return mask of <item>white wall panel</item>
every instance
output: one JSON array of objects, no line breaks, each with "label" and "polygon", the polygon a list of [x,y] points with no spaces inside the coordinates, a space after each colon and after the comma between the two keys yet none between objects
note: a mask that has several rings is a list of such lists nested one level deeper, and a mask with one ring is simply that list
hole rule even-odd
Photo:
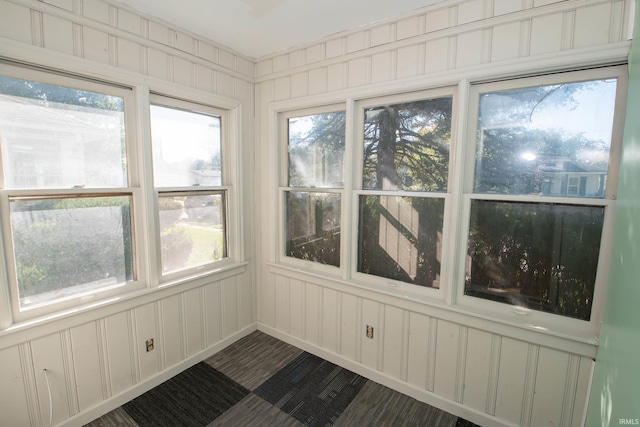
[{"label": "white wall panel", "polygon": [[340,318],[341,322],[340,329],[341,334],[340,339],[340,353],[352,360],[356,360],[358,352],[358,343],[363,332],[361,330],[358,318],[358,298],[349,294],[341,293],[341,309]]},{"label": "white wall panel", "polygon": [[434,392],[453,401],[455,397],[458,365],[458,357],[465,357],[458,352],[459,344],[460,326],[450,322],[439,320],[437,326],[437,338],[435,367]]},{"label": "white wall panel", "polygon": [[135,369],[134,346],[133,344],[132,327],[130,314],[122,312],[108,317],[104,320],[105,336],[105,347],[104,351],[107,362],[107,369],[111,394],[114,395],[124,391],[134,385],[138,380],[138,375]]},{"label": "white wall panel", "polygon": [[561,51],[562,44],[563,24],[563,13],[557,13],[532,19],[531,24],[531,31],[530,54],[535,55]]},{"label": "white wall panel", "polygon": [[103,32],[95,30],[89,27],[83,27],[82,40],[84,44],[83,49],[83,57],[89,60],[107,65],[109,62],[109,35]]},{"label": "white wall panel", "polygon": [[340,302],[338,298],[338,294],[335,290],[324,288],[321,293],[322,297],[322,312],[321,345],[331,351],[338,353],[339,351],[340,336],[339,334],[341,322],[340,319],[341,311]]},{"label": "white wall panel", "polygon": [[456,47],[456,67],[461,68],[481,64],[483,56],[483,35],[482,31],[475,31],[473,32],[465,33],[458,35]]},{"label": "white wall panel", "polygon": [[447,28],[450,24],[450,13],[449,8],[441,8],[443,9],[436,10],[432,12],[427,13],[425,18],[426,24],[426,32],[433,32]]},{"label": "white wall panel", "polygon": [[224,307],[223,310],[223,328],[224,336],[227,337],[240,329],[239,327],[238,308],[240,303],[239,298],[237,281],[237,277],[233,277],[222,280],[222,299]]},{"label": "white wall panel", "polygon": [[385,305],[384,326],[381,331],[383,335],[377,339],[383,339],[384,344],[383,351],[383,371],[388,375],[392,377],[404,380],[406,379],[406,350],[405,345],[407,342],[406,334],[408,331],[406,323],[405,312],[399,308]]},{"label": "white wall panel", "polygon": [[301,338],[305,338],[305,303],[304,299],[305,289],[305,285],[302,281],[294,279],[290,279],[289,288],[289,296],[288,294],[289,304],[288,311],[290,314],[290,333],[295,336]]},{"label": "white wall panel", "polygon": [[496,62],[513,59],[518,57],[520,49],[521,26],[520,22],[515,22],[492,27],[491,61]]},{"label": "white wall panel", "polygon": [[74,53],[74,41],[73,36],[72,23],[57,17],[46,14],[43,14],[42,19],[42,24],[44,39],[44,48],[71,55]]},{"label": "white wall panel", "polygon": [[425,46],[423,45],[412,45],[410,46],[404,47],[397,50],[397,65],[396,78],[406,78],[416,76],[422,71],[420,66],[423,66],[423,58]]},{"label": "white wall panel", "polygon": [[[49,425],[49,400],[51,396],[53,415],[53,424],[58,423],[72,415],[70,409],[73,405],[68,394],[68,383],[67,372],[68,354],[63,349],[63,337],[61,333],[57,333],[31,341],[31,350],[33,366],[33,373],[35,380],[42,425]],[[51,393],[50,397],[44,372],[46,368]]]},{"label": "white wall panel", "polygon": [[602,25],[610,23],[612,3],[603,3],[600,4],[576,10],[575,33],[575,38],[574,43],[576,48],[596,45],[605,44],[609,41],[610,29],[609,25]]},{"label": "white wall panel", "polygon": [[368,32],[363,31],[359,31],[354,33],[350,34],[346,37],[346,52],[349,53],[354,52],[368,48]]},{"label": "white wall panel", "polygon": [[283,276],[276,276],[275,281],[275,327],[290,333],[290,300],[289,279]]},{"label": "white wall panel", "polygon": [[569,357],[566,353],[545,347],[541,347],[539,353],[535,382],[535,390],[532,409],[531,426],[549,425],[555,423],[559,423],[565,402],[562,396],[566,386]]},{"label": "white wall panel", "polygon": [[0,384],[4,384],[0,389],[0,418],[3,424],[9,426],[25,426],[30,425],[29,409],[27,399],[27,395],[24,382],[19,348],[15,346],[0,351]]},{"label": "white wall panel", "polygon": [[[377,370],[381,369],[380,363],[381,359],[380,350],[380,339],[383,323],[383,319],[381,315],[384,306],[375,301],[368,299],[362,299],[362,317],[361,319],[362,331],[360,335],[361,349],[360,360],[364,365]],[[373,327],[373,338],[368,338],[365,334],[365,328],[368,326]]]},{"label": "white wall panel", "polygon": [[[159,353],[163,347],[162,337],[159,336],[157,326],[157,315],[156,304],[147,304],[134,310],[135,331],[134,340],[134,344],[137,350],[137,363],[141,381],[150,378],[159,372]],[[145,343],[149,338],[154,338],[155,349],[151,351],[147,352]],[[166,304],[171,307],[171,303]]]},{"label": "white wall panel", "polygon": [[385,51],[371,56],[371,82],[376,83],[393,80],[394,76],[394,67],[395,52]]},{"label": "white wall panel", "polygon": [[117,22],[118,28],[136,35],[141,35],[141,30],[142,24],[140,16],[134,14],[126,10],[122,9],[118,9]]},{"label": "white wall panel", "polygon": [[291,78],[291,98],[297,98],[307,96],[309,92],[308,87],[308,73],[300,73],[294,74]]},{"label": "white wall panel", "polygon": [[308,47],[306,50],[306,63],[312,63],[316,62],[321,61],[325,58],[325,45],[322,43]]},{"label": "white wall panel", "polygon": [[177,56],[173,56],[173,81],[181,85],[191,87],[193,86],[192,79],[193,74],[192,63],[188,61]]},{"label": "white wall panel", "polygon": [[151,48],[147,48],[147,66],[148,70],[147,72],[150,76],[164,80],[168,79],[170,74],[169,69],[169,59],[166,53]]},{"label": "white wall panel", "polygon": [[425,18],[422,14],[418,16],[414,16],[404,19],[398,21],[396,25],[396,39],[399,40],[410,38],[421,34],[421,30]]},{"label": "white wall panel", "polygon": [[0,2],[3,13],[0,13],[0,37],[4,37],[28,44],[32,42],[31,35],[31,13],[28,8],[3,1]]},{"label": "white wall panel", "polygon": [[327,69],[323,67],[315,69],[309,71],[308,76],[308,87],[309,95],[314,95],[323,93],[327,91]]},{"label": "white wall panel", "polygon": [[117,62],[118,66],[124,69],[135,72],[141,72],[141,48],[138,44],[122,38],[117,38]]},{"label": "white wall panel", "polygon": [[326,42],[326,58],[328,59],[343,55],[345,51],[344,40],[343,38],[336,39],[330,40]]},{"label": "white wall panel", "polygon": [[484,18],[485,12],[484,8],[485,6],[485,0],[472,0],[466,2],[460,3],[457,8],[458,25],[460,25],[480,20]]},{"label": "white wall panel", "polygon": [[291,81],[290,77],[283,77],[275,80],[275,100],[285,100],[291,98]]},{"label": "white wall panel", "polygon": [[198,64],[196,67],[196,72],[195,87],[200,90],[207,92],[214,92],[214,73],[211,69],[204,66]]},{"label": "white wall panel", "polygon": [[[157,343],[162,343],[163,358],[164,366],[167,367],[173,366],[183,359],[183,333],[182,312],[181,295],[175,295],[160,302],[161,335],[163,339]],[[145,341],[151,337],[141,339]]]},{"label": "white wall panel", "polygon": [[321,312],[320,308],[321,302],[321,288],[315,284],[305,283],[305,301],[304,301],[305,317],[304,321],[305,327],[305,336],[308,341],[315,344],[320,344],[320,320]]},{"label": "white wall panel", "polygon": [[220,72],[215,72],[216,94],[229,98],[233,98],[235,94],[234,89],[234,77],[224,73]]},{"label": "white wall panel", "polygon": [[397,27],[395,24],[386,24],[374,27],[370,30],[370,43],[371,47],[373,47],[389,43],[393,40],[392,30]]},{"label": "white wall panel", "polygon": [[444,71],[448,69],[449,55],[449,38],[442,38],[426,42],[425,49],[425,72],[426,74]]},{"label": "white wall panel", "polygon": [[369,82],[369,60],[368,56],[363,58],[360,58],[349,61],[348,66],[348,83],[349,87],[353,87],[362,86]]},{"label": "white wall panel", "polygon": [[334,91],[342,89],[347,88],[347,76],[346,72],[347,68],[347,65],[342,63],[335,64],[328,65],[327,76],[327,91]]},{"label": "white wall panel", "polygon": [[529,344],[509,338],[503,337],[501,341],[500,358],[495,414],[498,417],[513,423],[518,424],[521,418],[521,411],[523,406],[524,390],[526,386],[526,377],[527,359]]},{"label": "white wall panel", "polygon": [[411,384],[421,389],[428,389],[427,384],[427,379],[430,374],[429,370],[430,346],[431,335],[430,334],[430,317],[412,312],[409,315],[407,360],[407,381]]},{"label": "white wall panel", "polygon": [[186,349],[185,354],[186,357],[192,356],[199,352],[205,347],[204,336],[203,288],[195,288],[184,293],[182,298],[183,302],[184,332]]},{"label": "white wall panel", "polygon": [[103,375],[104,369],[104,359],[100,354],[98,334],[95,321],[71,329],[70,331],[73,348],[73,358],[75,373],[77,395],[78,395],[79,410],[85,410],[101,402],[105,397],[103,394],[103,383],[105,379]]},{"label": "white wall panel", "polygon": [[82,0],[82,7],[83,15],[86,17],[105,24],[109,24],[110,20],[109,4],[99,0]]},{"label": "white wall panel", "polygon": [[471,328],[468,332],[467,336],[466,355],[464,378],[463,403],[468,406],[485,412],[488,400],[494,398],[488,395],[489,384],[491,371],[492,341],[492,334],[486,332]]},{"label": "white wall panel", "polygon": [[220,283],[216,282],[205,287],[205,318],[206,316],[205,325],[207,345],[211,345],[219,341],[224,338],[222,327],[223,322],[222,315],[223,311],[222,306],[222,302],[221,287]]}]

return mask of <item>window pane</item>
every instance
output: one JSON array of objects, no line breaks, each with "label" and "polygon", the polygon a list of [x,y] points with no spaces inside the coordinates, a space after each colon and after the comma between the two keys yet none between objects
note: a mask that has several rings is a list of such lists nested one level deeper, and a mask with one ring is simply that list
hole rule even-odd
[{"label": "window pane", "polygon": [[611,79],[521,89],[510,91],[482,94],[480,98],[478,128],[478,134],[474,191],[478,193],[537,194],[552,196],[604,198],[611,142],[617,80]]},{"label": "window pane", "polygon": [[444,199],[369,195],[360,197],[359,203],[360,217],[358,243],[359,250],[358,259],[358,271],[365,273],[426,287],[439,287],[444,205]]},{"label": "window pane", "polygon": [[123,98],[86,91],[0,76],[0,128],[4,173],[7,188],[14,189],[37,188],[69,188],[77,186],[94,187],[123,187],[127,185],[124,113]]},{"label": "window pane", "polygon": [[484,201],[472,200],[466,277],[465,294],[477,297],[581,319],[589,321],[594,290],[604,215],[604,207]]},{"label": "window pane", "polygon": [[365,109],[363,189],[432,191],[446,191],[447,185],[451,129],[452,98],[440,98]]},{"label": "window pane", "polygon": [[289,186],[304,187],[324,187],[339,188],[343,187],[343,163],[345,144],[345,112],[335,112],[288,119]]},{"label": "window pane", "polygon": [[218,186],[222,185],[221,140],[221,121],[220,117],[213,116],[171,108],[152,105],[150,110],[152,131],[154,183],[156,187],[205,186]]},{"label": "window pane", "polygon": [[224,206],[225,200],[222,192],[194,195],[172,195],[159,197],[159,213],[162,267],[163,273],[186,269],[213,262],[226,257],[226,244]]},{"label": "window pane", "polygon": [[131,220],[131,196],[110,196],[104,197],[60,198],[56,199],[22,199],[10,200],[10,215],[14,246],[20,307],[24,308],[74,295],[111,287],[134,280]]},{"label": "window pane", "polygon": [[286,255],[291,257],[318,262],[324,264],[340,266],[340,248],[341,198],[339,194],[326,193],[288,192],[286,198],[287,205],[286,210],[287,225],[286,240]]}]

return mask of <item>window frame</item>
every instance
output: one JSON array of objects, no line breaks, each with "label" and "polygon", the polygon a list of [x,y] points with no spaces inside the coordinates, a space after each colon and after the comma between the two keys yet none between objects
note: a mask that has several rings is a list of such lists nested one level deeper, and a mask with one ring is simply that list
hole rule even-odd
[{"label": "window frame", "polygon": [[[3,64],[2,75],[9,77],[115,96],[123,99],[126,149],[127,185],[120,187],[88,187],[33,189],[6,189],[4,183],[4,166],[0,163],[0,221],[2,222],[3,260],[8,291],[7,296],[11,312],[11,323],[19,323],[43,316],[72,309],[95,300],[103,303],[124,294],[144,288],[148,280],[141,255],[147,243],[146,236],[139,231],[143,229],[143,216],[141,210],[143,203],[139,164],[140,154],[136,136],[137,136],[135,90],[131,87],[62,74],[49,70],[43,70],[10,64]],[[130,197],[131,203],[130,211],[131,217],[134,280],[111,287],[83,292],[25,308],[20,307],[14,251],[12,227],[10,221],[10,199],[28,197],[56,197],[69,198],[119,196]]]},{"label": "window frame", "polygon": [[[450,239],[445,238],[452,232],[454,225],[451,220],[453,183],[455,179],[455,166],[458,162],[457,149],[457,135],[458,131],[456,124],[458,117],[458,90],[456,86],[447,85],[440,87],[403,93],[364,98],[356,101],[355,106],[356,113],[354,123],[356,135],[352,149],[355,161],[353,187],[352,185],[353,202],[350,225],[352,229],[349,244],[349,254],[353,259],[349,273],[351,278],[357,282],[384,292],[393,292],[403,296],[420,300],[429,300],[444,301],[447,297],[450,282],[448,265],[451,261],[447,255],[452,249]],[[364,126],[366,109],[382,105],[406,103],[416,101],[434,99],[451,97],[452,101],[451,121],[447,186],[447,191],[438,191],[374,190],[363,189],[364,149]],[[444,200],[443,223],[442,233],[443,239],[442,246],[440,276],[440,288],[435,288],[415,285],[401,281],[359,272],[357,260],[359,252],[358,232],[359,218],[359,197],[369,195],[434,198]]]},{"label": "window frame", "polygon": [[[311,270],[315,273],[319,273],[336,278],[343,276],[344,266],[343,256],[345,245],[345,189],[348,178],[347,161],[347,149],[349,112],[345,103],[334,103],[315,107],[309,107],[277,112],[279,150],[278,151],[278,164],[283,166],[279,168],[277,180],[278,184],[277,200],[278,210],[278,227],[277,262],[295,268]],[[345,112],[345,150],[343,162],[343,187],[319,187],[289,186],[289,133],[288,120],[292,118],[323,114],[334,112]],[[335,266],[288,256],[286,252],[287,224],[287,193],[330,193],[340,195],[341,201],[340,230],[340,266]]]},{"label": "window frame", "polygon": [[[242,256],[238,246],[239,236],[238,223],[229,219],[237,217],[238,205],[234,184],[236,171],[236,152],[231,143],[234,121],[230,110],[224,109],[195,100],[188,100],[163,93],[152,91],[149,95],[149,104],[146,109],[149,113],[149,125],[151,121],[150,107],[154,105],[186,112],[218,117],[220,121],[220,134],[221,166],[222,170],[220,186],[184,186],[156,187],[152,177],[150,189],[153,195],[153,235],[157,243],[153,251],[155,268],[153,273],[158,278],[157,282],[159,286],[170,284],[212,273],[237,263]],[[169,196],[173,194],[201,196],[212,193],[220,193],[224,196],[222,202],[223,208],[224,240],[226,256],[221,259],[180,270],[176,270],[163,273],[162,269],[159,209],[159,199],[163,194]],[[153,157],[151,153],[153,145],[151,130],[149,126],[150,150],[150,162],[149,173],[153,177]]]},{"label": "window frame", "polygon": [[[622,145],[622,137],[627,84],[627,76],[624,66],[612,66],[606,67],[534,76],[527,76],[506,80],[474,84],[470,85],[464,148],[465,166],[460,172],[462,184],[461,199],[462,203],[458,219],[460,226],[460,233],[456,236],[457,244],[457,258],[455,270],[455,304],[466,311],[479,315],[497,319],[505,323],[524,326],[566,336],[585,337],[597,336],[603,309],[611,258],[614,214]],[[599,198],[576,195],[551,196],[533,195],[475,193],[473,189],[477,143],[477,127],[480,94],[565,83],[572,83],[613,78],[617,80],[606,190],[603,198]],[[490,201],[544,203],[555,205],[575,205],[604,207],[604,217],[591,311],[591,315],[588,321],[504,303],[492,301],[464,294],[465,286],[466,261],[470,223],[471,204],[473,200],[485,200]]]}]

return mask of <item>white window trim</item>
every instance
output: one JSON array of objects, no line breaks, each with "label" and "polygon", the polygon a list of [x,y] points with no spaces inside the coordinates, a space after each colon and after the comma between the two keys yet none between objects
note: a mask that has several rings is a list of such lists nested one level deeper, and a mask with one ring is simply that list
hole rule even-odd
[{"label": "white window trim", "polygon": [[[15,190],[3,188],[0,192],[0,218],[2,222],[2,231],[4,258],[4,270],[8,291],[0,293],[0,304],[10,306],[10,313],[0,321],[0,326],[26,321],[39,317],[66,310],[70,310],[98,299],[103,300],[144,288],[149,279],[144,271],[142,258],[143,248],[147,245],[146,236],[138,231],[142,229],[142,216],[139,212],[143,202],[140,186],[138,162],[140,158],[136,141],[135,108],[135,94],[133,89],[101,82],[78,79],[44,70],[36,70],[13,65],[3,64],[3,75],[24,80],[31,80],[43,83],[117,96],[123,99],[124,107],[128,186],[126,187],[78,189],[35,189]],[[10,219],[9,198],[16,196],[48,196],[60,195],[70,196],[77,195],[119,195],[131,197],[131,221],[134,245],[134,265],[135,277],[133,281],[125,283],[113,288],[91,291],[67,297],[21,310],[17,287],[16,270],[14,264],[12,234]],[[3,294],[9,299],[5,303],[1,301]]]},{"label": "white window trim", "polygon": [[[178,281],[182,278],[189,277],[197,277],[204,274],[208,274],[237,263],[243,259],[240,246],[238,221],[230,220],[239,216],[236,188],[232,183],[236,181],[238,174],[238,168],[235,162],[237,155],[236,148],[239,144],[238,140],[231,141],[232,135],[238,134],[231,129],[237,124],[232,122],[232,115],[229,110],[220,109],[205,103],[185,100],[154,92],[149,95],[150,105],[155,105],[219,117],[221,122],[222,186],[174,187],[156,187],[152,185],[149,187],[153,193],[153,234],[156,242],[152,265],[153,273],[158,278],[156,283],[160,286]],[[170,272],[163,274],[162,269],[160,247],[160,227],[158,217],[158,200],[161,193],[207,193],[212,191],[224,193],[224,209],[226,257],[220,260],[182,270]],[[150,152],[148,177],[153,175],[152,156]],[[150,141],[150,148],[154,141]]]}]

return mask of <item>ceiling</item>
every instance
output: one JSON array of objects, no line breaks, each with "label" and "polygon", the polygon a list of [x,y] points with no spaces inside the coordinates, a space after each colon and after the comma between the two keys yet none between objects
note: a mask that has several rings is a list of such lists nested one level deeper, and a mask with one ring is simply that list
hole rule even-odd
[{"label": "ceiling", "polygon": [[241,54],[255,59],[274,53],[311,42],[341,31],[352,29],[386,19],[400,16],[406,13],[445,0],[182,0],[178,1],[164,0],[116,0],[146,15],[152,16],[231,48]]}]

